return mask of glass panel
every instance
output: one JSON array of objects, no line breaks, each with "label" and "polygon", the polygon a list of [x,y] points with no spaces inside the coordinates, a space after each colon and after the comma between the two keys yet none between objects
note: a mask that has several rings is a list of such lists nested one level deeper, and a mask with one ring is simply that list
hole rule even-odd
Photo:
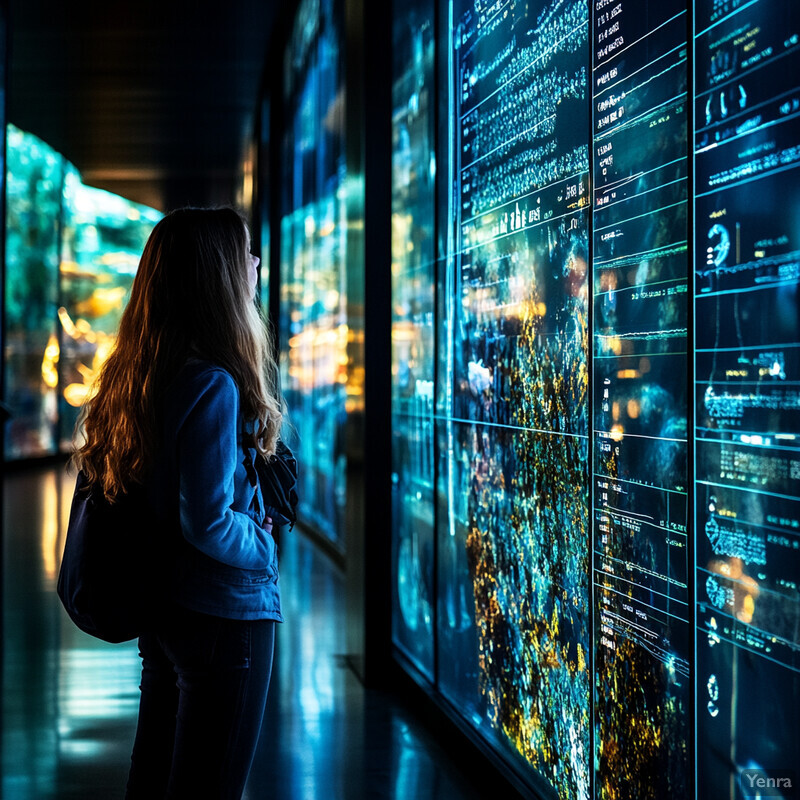
[{"label": "glass panel", "polygon": [[434,62],[433,0],[421,0],[396,12],[394,27],[394,46],[392,160],[392,301],[393,569],[393,638],[429,678],[433,679],[434,484],[433,397],[435,362],[434,322],[435,288],[434,194],[435,188],[433,80]]},{"label": "glass panel", "polygon": [[593,530],[596,798],[670,798],[687,796],[691,788],[687,743],[691,713],[688,534],[687,525],[687,382],[688,202],[686,10],[684,0],[655,0],[645,3],[598,3],[593,17],[594,299],[594,442]]},{"label": "glass panel", "polygon": [[441,690],[475,726],[532,774],[531,767],[548,793],[567,799],[589,796],[589,573],[587,365],[588,305],[588,4],[582,0],[526,3],[455,0],[449,21],[451,89],[452,244],[440,291],[446,298],[438,334],[442,356],[438,392],[444,417],[438,420],[441,491],[445,499],[437,532],[439,552],[439,676]]},{"label": "glass panel", "polygon": [[161,213],[108,192],[83,185],[77,172],[71,166],[65,173],[60,271],[59,342],[59,423],[62,449],[69,450],[80,408],[98,371],[114,344],[116,333],[146,241]]},{"label": "glass panel", "polygon": [[287,70],[285,88],[291,123],[284,145],[285,183],[283,214],[281,225],[281,348],[282,382],[291,421],[299,436],[299,490],[302,520],[342,546],[346,492],[345,427],[348,412],[357,401],[351,348],[354,337],[350,318],[346,236],[347,230],[344,136],[344,92],[342,80],[342,9],[331,1],[307,0],[300,5],[286,59]]},{"label": "glass panel", "polygon": [[7,429],[6,459],[40,456],[70,450],[79,409],[98,370],[113,344],[114,336],[146,240],[161,213],[113,194],[83,185],[75,168],[42,141],[9,125],[9,171],[8,175],[6,312],[7,326],[6,398],[13,415]]},{"label": "glass panel", "polygon": [[798,313],[800,279],[800,5],[776,0],[701,0],[695,11],[695,253],[696,407],[697,785],[699,797],[734,798],[771,794],[787,797],[797,790],[777,781],[790,777],[797,787],[800,741],[796,710],[800,691],[800,328]]},{"label": "glass panel", "polygon": [[58,246],[64,161],[61,156],[38,138],[9,125],[7,129],[6,264],[6,305],[5,400],[13,414],[6,427],[6,458],[12,459],[53,454],[57,447],[57,370]]},{"label": "glass panel", "polygon": [[[800,5],[783,0],[560,1],[441,0],[430,61],[437,61],[440,169],[427,169],[436,132],[427,114],[427,17],[418,2],[395,10],[393,227],[394,641],[419,665],[457,712],[515,764],[542,796],[586,798],[597,798],[756,797],[760,789],[796,786],[800,741],[792,699],[800,696],[800,372],[800,85]],[[592,224],[592,360],[587,362],[588,230]],[[428,585],[427,530],[434,520],[435,598]],[[427,619],[435,602],[436,659],[429,658]],[[588,219],[588,146],[593,148],[592,219]],[[689,98],[688,32],[693,32],[694,86]],[[689,292],[690,223],[693,218],[694,295]],[[696,776],[691,775],[692,724],[696,725]],[[592,391],[592,440],[588,438],[588,391]],[[588,455],[592,443],[590,531]]]},{"label": "glass panel", "polygon": [[270,258],[271,236],[270,224],[271,214],[271,190],[272,182],[270,172],[270,126],[271,108],[270,99],[266,97],[261,102],[260,139],[257,158],[258,174],[257,195],[258,199],[259,231],[258,253],[260,257],[259,274],[259,300],[263,314],[268,317],[270,310]]}]

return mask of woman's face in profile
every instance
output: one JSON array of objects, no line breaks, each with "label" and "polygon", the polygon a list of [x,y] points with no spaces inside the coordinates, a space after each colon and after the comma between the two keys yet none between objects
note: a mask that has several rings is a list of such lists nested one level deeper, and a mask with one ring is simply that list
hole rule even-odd
[{"label": "woman's face in profile", "polygon": [[258,266],[260,262],[260,259],[250,253],[251,241],[249,231],[246,230],[248,267],[248,283],[250,290],[250,299],[255,298],[255,292],[258,279]]}]

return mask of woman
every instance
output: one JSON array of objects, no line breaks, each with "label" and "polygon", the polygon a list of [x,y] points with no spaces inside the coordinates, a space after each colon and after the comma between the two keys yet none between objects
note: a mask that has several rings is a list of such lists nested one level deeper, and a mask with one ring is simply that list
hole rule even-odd
[{"label": "woman", "polygon": [[250,254],[249,231],[234,209],[183,209],[170,213],[156,225],[146,245],[113,351],[104,365],[84,418],[85,439],[76,459],[91,481],[100,483],[111,502],[134,487],[143,486],[148,502],[163,527],[164,549],[152,556],[166,564],[169,591],[158,621],[138,639],[143,664],[139,717],[127,792],[127,798],[240,798],[249,771],[265,706],[272,661],[275,622],[281,622],[276,547],[253,466],[256,457],[273,454],[282,420],[281,405],[272,382],[275,372],[266,331],[254,304],[258,259]]}]

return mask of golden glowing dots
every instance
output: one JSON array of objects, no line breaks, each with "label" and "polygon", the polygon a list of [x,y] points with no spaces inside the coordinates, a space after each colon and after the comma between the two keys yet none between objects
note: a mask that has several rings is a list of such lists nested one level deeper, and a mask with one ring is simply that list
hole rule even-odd
[{"label": "golden glowing dots", "polygon": [[85,384],[71,383],[63,390],[63,395],[68,404],[73,407],[81,407],[87,398],[90,392],[90,386]]},{"label": "golden glowing dots", "polygon": [[419,332],[417,326],[410,322],[406,321],[397,322],[393,325],[391,334],[393,342],[398,343],[415,341],[419,336]]},{"label": "golden glowing dots", "polygon": [[614,270],[607,270],[600,273],[600,292],[612,292],[616,290],[618,285],[618,281],[617,272]]},{"label": "golden glowing dots", "polygon": [[50,388],[56,388],[58,384],[58,374],[57,365],[60,355],[60,350],[58,341],[55,334],[51,334],[45,349],[41,370],[42,374],[42,378],[46,386]]},{"label": "golden glowing dots", "polygon": [[719,586],[718,602],[722,605],[741,622],[748,624],[752,622],[760,589],[758,582],[751,576],[745,573],[743,560],[735,556],[727,559],[715,559],[709,565],[710,572],[719,577],[709,579],[710,585],[714,587]]},{"label": "golden glowing dots", "polygon": [[[70,382],[63,390],[63,397],[71,407],[80,407],[89,395],[96,376],[113,347],[115,337],[93,329],[87,320],[80,318],[74,322],[64,307],[58,309],[58,317],[65,335],[74,342],[83,342],[94,346],[91,368],[79,362],[75,365],[75,369],[83,379],[81,383]],[[60,349],[57,337],[52,335],[45,350],[42,366],[43,379],[49,388],[57,388],[59,381],[57,365],[60,358]]]},{"label": "golden glowing dots", "polygon": [[63,306],[58,309],[58,314],[59,320],[66,334],[72,338],[77,338],[79,334],[79,331],[66,310]]},{"label": "golden glowing dots", "polygon": [[55,581],[58,567],[59,539],[59,496],[58,483],[59,477],[53,472],[48,472],[42,480],[41,513],[41,538],[40,542],[43,566],[46,578],[50,581]]},{"label": "golden glowing dots", "polygon": [[127,290],[123,287],[114,287],[112,288],[98,288],[93,291],[89,298],[76,304],[75,309],[79,314],[91,317],[101,317],[113,311],[118,311],[122,309],[124,298]]}]

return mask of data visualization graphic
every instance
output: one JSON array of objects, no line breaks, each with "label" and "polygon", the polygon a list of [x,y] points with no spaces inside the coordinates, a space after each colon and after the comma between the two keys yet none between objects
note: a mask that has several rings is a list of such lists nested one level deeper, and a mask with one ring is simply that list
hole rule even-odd
[{"label": "data visualization graphic", "polygon": [[681,0],[649,4],[647,15],[635,0],[597,1],[592,34],[593,59],[594,259],[594,396],[593,573],[595,673],[596,798],[684,798],[690,784],[687,740],[690,726],[689,623],[687,513],[687,419],[688,201],[686,8]]},{"label": "data visualization graphic", "polygon": [[[461,0],[453,5],[451,66],[453,103],[451,126],[453,162],[452,247],[443,292],[454,292],[445,310],[440,338],[446,350],[440,374],[438,423],[443,479],[450,502],[440,531],[440,584],[449,595],[440,624],[440,679],[443,692],[460,707],[469,709],[476,724],[531,765],[564,799],[589,797],[589,683],[587,335],[588,293],[588,142],[587,51],[589,15],[586,0],[542,2]],[[470,603],[465,627],[461,598]]]},{"label": "data visualization graphic", "polygon": [[694,49],[696,81],[695,114],[696,235],[695,248],[696,415],[697,777],[697,797],[739,798],[743,770],[756,769],[774,777],[800,764],[800,738],[795,709],[800,690],[800,325],[798,319],[800,284],[800,5],[772,0],[698,3]]}]

